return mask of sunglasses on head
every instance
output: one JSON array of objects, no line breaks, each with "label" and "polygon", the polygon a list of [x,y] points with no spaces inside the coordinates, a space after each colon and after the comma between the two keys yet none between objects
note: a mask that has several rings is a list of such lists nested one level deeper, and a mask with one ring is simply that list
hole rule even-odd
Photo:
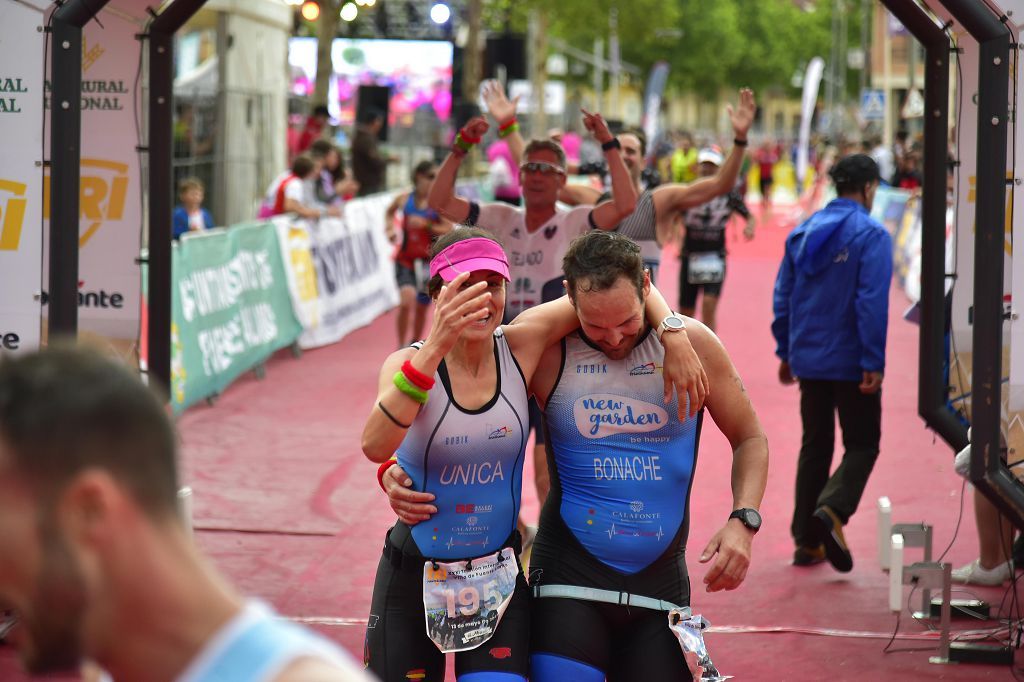
[{"label": "sunglasses on head", "polygon": [[554,164],[541,161],[522,162],[520,170],[527,173],[541,173],[542,175],[565,174],[565,170]]}]

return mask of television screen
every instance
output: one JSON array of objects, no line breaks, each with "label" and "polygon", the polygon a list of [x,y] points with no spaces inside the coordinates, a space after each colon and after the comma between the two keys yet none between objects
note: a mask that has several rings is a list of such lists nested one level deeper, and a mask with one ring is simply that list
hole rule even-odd
[{"label": "television screen", "polygon": [[[332,46],[333,71],[329,86],[328,106],[333,122],[342,126],[352,126],[356,116],[356,101],[360,84],[390,87],[389,124],[393,132],[437,129],[450,119],[452,104],[451,93],[453,45],[446,41],[350,39],[336,38]],[[311,96],[314,90],[317,66],[317,38],[290,38],[289,51],[292,95]]]}]

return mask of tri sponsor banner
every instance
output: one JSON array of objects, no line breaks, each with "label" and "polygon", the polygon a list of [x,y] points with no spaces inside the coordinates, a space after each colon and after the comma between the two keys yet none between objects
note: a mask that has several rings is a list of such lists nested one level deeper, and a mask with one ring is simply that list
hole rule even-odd
[{"label": "tri sponsor banner", "polygon": [[303,330],[294,313],[286,281],[286,272],[278,242],[277,228],[271,223],[259,223],[184,237],[172,250],[173,283],[172,295],[171,404],[176,413],[198,401],[220,392],[239,375],[263,361],[274,351],[294,343]]},{"label": "tri sponsor banner", "polygon": [[[309,256],[315,269],[317,298],[315,304],[310,298],[308,263],[303,255],[282,243],[282,251],[287,247],[292,254],[286,260],[292,271],[289,275],[294,304],[306,327],[299,341],[301,348],[313,348],[337,342],[350,332],[371,322],[383,313],[398,305],[399,298],[391,254],[393,247],[385,237],[384,218],[386,210],[395,193],[384,193],[348,202],[343,218],[326,218],[311,226],[306,223],[309,241]],[[291,227],[300,230],[303,222],[295,221]]]},{"label": "tri sponsor banner", "polygon": [[28,352],[39,348],[43,250],[41,224],[43,209],[43,122],[44,40],[45,10],[51,3],[44,0],[24,1],[0,0],[3,22],[0,32],[0,128],[3,132],[3,152],[0,156],[0,355]]}]

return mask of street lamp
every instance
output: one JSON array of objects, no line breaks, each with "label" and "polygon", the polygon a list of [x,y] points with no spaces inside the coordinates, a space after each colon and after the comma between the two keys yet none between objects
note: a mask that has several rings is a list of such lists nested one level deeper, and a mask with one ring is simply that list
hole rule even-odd
[{"label": "street lamp", "polygon": [[313,0],[307,0],[301,4],[301,15],[308,21],[316,21],[320,14],[320,7],[318,3]]},{"label": "street lamp", "polygon": [[358,16],[358,10],[357,5],[351,2],[347,2],[341,7],[340,14],[340,18],[347,22],[351,22]]},{"label": "street lamp", "polygon": [[448,22],[451,15],[451,11],[447,4],[441,3],[436,3],[431,8],[430,13],[430,17],[433,22],[437,24],[444,24]]}]

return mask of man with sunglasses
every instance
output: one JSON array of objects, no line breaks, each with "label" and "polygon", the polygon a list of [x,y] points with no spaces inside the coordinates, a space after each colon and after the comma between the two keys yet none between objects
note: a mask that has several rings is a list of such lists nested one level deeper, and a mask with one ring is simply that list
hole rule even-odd
[{"label": "man with sunglasses", "polygon": [[490,128],[484,117],[472,118],[460,132],[452,151],[441,166],[429,195],[429,207],[456,223],[479,226],[489,230],[501,240],[508,253],[512,277],[506,305],[506,317],[511,320],[524,310],[562,295],[561,261],[572,239],[593,228],[611,230],[634,210],[637,195],[621,157],[618,143],[599,114],[584,113],[584,123],[604,148],[612,178],[614,197],[595,206],[583,206],[561,211],[557,206],[558,195],[566,182],[566,157],[561,147],[552,140],[532,140],[524,149],[516,127],[513,106],[511,118],[498,117],[499,133],[509,140],[510,147],[522,150],[519,171],[525,207],[519,208],[498,202],[479,204],[455,195],[455,179],[467,149]]}]

